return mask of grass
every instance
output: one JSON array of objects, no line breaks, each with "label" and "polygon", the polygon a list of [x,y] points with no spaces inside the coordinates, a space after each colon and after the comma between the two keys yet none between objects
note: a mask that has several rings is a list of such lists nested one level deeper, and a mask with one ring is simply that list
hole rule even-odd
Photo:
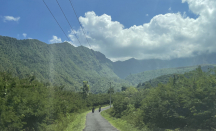
[{"label": "grass", "polygon": [[90,111],[85,112],[80,114],[77,114],[74,121],[70,123],[66,129],[63,131],[81,131],[85,128],[86,116]]},{"label": "grass", "polygon": [[106,110],[101,112],[101,114],[106,120],[110,122],[112,126],[113,126],[119,130],[122,131],[141,131],[135,128],[126,121],[119,118],[116,118],[109,115],[108,112],[111,110],[109,109]]},{"label": "grass", "polygon": [[[113,126],[119,130],[122,131],[208,131],[210,130],[196,129],[178,129],[180,128],[175,129],[171,130],[173,129],[162,129],[158,128],[150,129],[152,130],[146,128],[146,129],[144,128],[141,130],[138,129],[129,124],[127,121],[122,119],[113,117],[110,114],[109,116],[109,111],[110,113],[111,109],[107,109],[107,110],[101,112],[101,114],[106,120],[110,122],[112,126]],[[215,129],[212,129],[212,131],[216,131]]]},{"label": "grass", "polygon": [[[91,113],[91,110],[80,114],[76,114],[75,119],[74,121],[69,124],[68,123],[68,127],[63,131],[82,131],[85,127],[86,120],[86,116],[90,111]],[[94,109],[96,110],[100,109],[98,108]],[[101,107],[104,108],[106,107]],[[73,117],[75,116],[70,116]]]},{"label": "grass", "polygon": [[[67,114],[67,117],[63,117],[62,115],[61,119],[57,120],[55,123],[55,124],[50,125],[45,129],[48,131],[61,131],[59,130],[66,131],[83,131],[83,130],[85,127],[86,119],[86,115],[90,112],[92,111],[91,110],[81,113],[75,113]],[[107,105],[105,105],[101,108],[103,108],[107,107]],[[97,110],[100,108],[95,108],[95,110]],[[138,130],[134,130],[132,131],[136,131]],[[105,112],[104,110],[103,112]]]},{"label": "grass", "polygon": [[61,117],[52,124],[47,126],[45,130],[48,131],[82,131],[85,127],[86,115],[91,111],[87,111],[83,113],[73,113],[69,114],[69,112],[66,117],[64,116]]}]

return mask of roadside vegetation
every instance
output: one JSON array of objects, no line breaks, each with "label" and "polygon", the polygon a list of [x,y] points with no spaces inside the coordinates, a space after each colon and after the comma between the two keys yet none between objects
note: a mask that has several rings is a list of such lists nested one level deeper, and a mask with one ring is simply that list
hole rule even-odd
[{"label": "roadside vegetation", "polygon": [[109,93],[112,93],[113,108],[102,112],[102,115],[118,129],[124,131],[131,130],[136,131],[185,131],[189,130],[202,131],[212,131],[216,130],[216,69],[203,72],[200,65],[196,70],[182,74],[164,75],[152,80],[152,83],[150,82],[140,84],[136,87],[129,87],[123,86],[121,92],[114,92],[114,88],[109,88],[108,93],[100,94],[94,94],[90,93],[90,88],[87,81],[83,81],[83,85],[80,89],[80,92],[65,90],[63,86],[56,86],[49,83],[43,83],[37,80],[35,76],[31,74],[24,78],[18,78],[9,73],[4,72],[0,72],[0,89],[1,93],[0,98],[0,115],[1,119],[0,124],[0,129],[3,131],[42,131],[53,131],[82,130],[85,126],[86,114],[91,110],[93,106],[96,108],[100,105],[109,105]]},{"label": "roadside vegetation", "polygon": [[[10,73],[2,72],[0,74],[0,115],[1,119],[0,124],[0,129],[3,131],[21,131],[19,130],[28,131],[39,131],[43,130],[52,131],[56,131],[65,130],[69,124],[77,126],[82,118],[86,115],[86,111],[90,111],[93,106],[96,107],[100,105],[104,105],[109,104],[109,94],[93,94],[89,93],[89,88],[88,83],[84,81],[80,92],[76,92],[64,90],[64,86],[54,86],[49,83],[42,83],[36,80],[36,76],[30,75],[25,78],[21,79],[17,77],[13,77]],[[78,127],[84,127],[82,125]],[[75,126],[71,129],[76,128]]]},{"label": "roadside vegetation", "polygon": [[121,93],[115,93],[115,100],[113,104],[113,109],[106,112],[112,117],[126,121],[135,128],[142,130],[162,131],[169,130],[179,130],[185,131],[187,130],[212,131],[216,130],[216,90],[216,70],[207,72],[202,72],[200,65],[196,70],[188,73],[182,74],[178,74],[174,76],[169,79],[168,83],[164,84],[160,83],[155,87],[151,87],[151,85],[147,88],[143,87],[138,89],[134,87],[123,87]]},{"label": "roadside vegetation", "polygon": [[141,130],[137,129],[132,125],[127,122],[127,121],[120,118],[113,117],[110,115],[110,111],[111,112],[113,108],[109,109],[106,110],[101,112],[101,114],[105,119],[111,123],[111,125],[118,129],[118,130],[123,131],[139,131]]}]

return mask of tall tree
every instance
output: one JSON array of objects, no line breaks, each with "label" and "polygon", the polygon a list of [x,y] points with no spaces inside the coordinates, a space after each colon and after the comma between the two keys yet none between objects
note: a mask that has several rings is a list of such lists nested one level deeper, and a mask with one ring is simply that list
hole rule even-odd
[{"label": "tall tree", "polygon": [[89,91],[90,89],[88,83],[88,81],[83,81],[83,85],[82,90],[83,98],[87,98],[88,94],[89,96]]}]

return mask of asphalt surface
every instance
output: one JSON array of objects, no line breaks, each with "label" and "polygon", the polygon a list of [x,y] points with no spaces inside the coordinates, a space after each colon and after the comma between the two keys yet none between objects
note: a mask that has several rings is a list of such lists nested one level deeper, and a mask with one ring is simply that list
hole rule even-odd
[{"label": "asphalt surface", "polygon": [[[120,131],[118,130],[111,125],[107,120],[103,118],[98,110],[98,109],[94,111],[94,113],[91,112],[87,114],[86,119],[86,126],[84,130],[82,131]],[[107,107],[100,109],[103,111],[110,108],[109,106]]]}]

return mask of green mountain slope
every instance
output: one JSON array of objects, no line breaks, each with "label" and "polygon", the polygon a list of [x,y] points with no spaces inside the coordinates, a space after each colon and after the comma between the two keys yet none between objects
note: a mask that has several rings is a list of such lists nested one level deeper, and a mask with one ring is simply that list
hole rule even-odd
[{"label": "green mountain slope", "polygon": [[47,44],[39,41],[30,39],[22,40],[16,40],[18,39],[2,36],[0,36],[0,71],[8,71],[13,74],[22,78],[27,74],[33,73],[40,81],[46,82],[50,81],[52,84],[59,85],[65,85],[66,89],[74,90],[78,91],[81,86],[82,88],[82,81],[88,81],[91,88],[91,93],[96,93],[105,92],[108,88],[108,82],[112,82],[116,90],[119,90],[122,85],[129,85],[129,82],[121,79],[113,72],[112,62],[99,52],[95,52],[85,47],[75,47],[68,43]]},{"label": "green mountain slope", "polygon": [[132,74],[136,74],[142,72],[150,70],[153,70],[167,68],[171,68],[184,67],[200,65],[207,64],[216,64],[216,53],[205,53],[207,54],[195,55],[194,57],[184,58],[177,58],[169,60],[152,59],[142,60],[138,60],[133,58],[125,61],[117,61],[113,63],[114,71],[120,78],[125,79],[128,75]]},{"label": "green mountain slope", "polygon": [[[198,67],[199,66],[195,66],[191,67],[187,67],[179,68],[182,69],[182,71],[183,72],[177,71],[180,69],[176,67],[176,72],[175,69],[170,69],[170,72],[169,74],[162,75],[157,77],[144,82],[140,82],[137,86],[137,88],[149,88],[150,86],[153,87],[157,87],[159,83],[165,84],[169,82],[170,78],[174,79],[174,74],[176,79],[178,79],[179,75],[179,74],[183,74],[186,78],[190,78],[193,77],[193,76],[196,71]],[[201,68],[203,72],[208,72],[213,69],[216,69],[216,65],[201,65]],[[183,69],[184,69],[188,71],[184,71]],[[172,72],[173,70],[173,73],[170,73]],[[169,72],[169,69],[167,69],[168,70]]]},{"label": "green mountain slope", "polygon": [[[189,67],[185,67],[171,68],[161,69],[146,71],[136,74],[132,74],[126,77],[125,80],[126,80],[134,85],[138,85],[137,84],[145,82],[160,76],[168,75],[169,77],[169,74],[185,74],[183,73],[188,72],[196,69],[199,66],[191,66]],[[206,70],[206,68],[211,68],[215,66],[216,66],[216,65],[202,65],[202,68],[205,72]]]}]

